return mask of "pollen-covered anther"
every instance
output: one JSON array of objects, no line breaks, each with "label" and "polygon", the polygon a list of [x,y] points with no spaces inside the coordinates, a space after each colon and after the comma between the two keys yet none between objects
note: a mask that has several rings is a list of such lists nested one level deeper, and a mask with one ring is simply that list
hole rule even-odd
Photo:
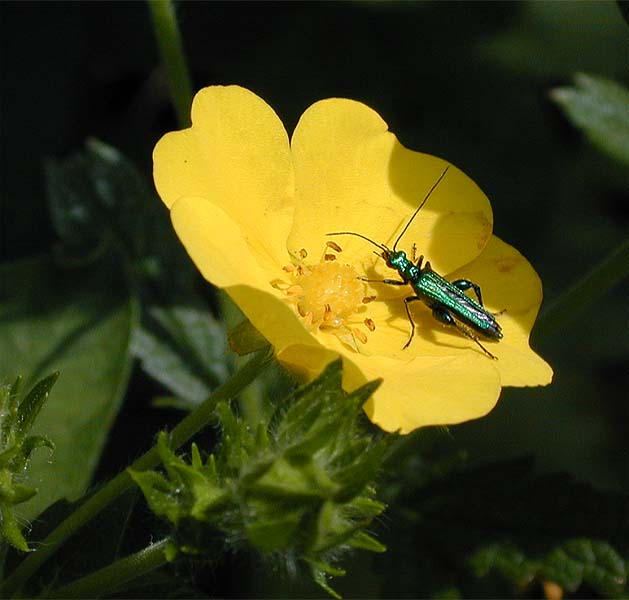
[{"label": "pollen-covered anther", "polygon": [[324,312],[323,321],[325,322],[329,321],[332,317],[332,311],[330,305],[326,303],[324,307]]},{"label": "pollen-covered anther", "polygon": [[301,286],[299,285],[294,285],[289,287],[286,291],[287,294],[293,296],[298,296],[302,294],[303,290]]},{"label": "pollen-covered anther", "polygon": [[342,248],[335,242],[331,241],[327,241],[326,243],[326,247],[330,248],[335,251],[339,253],[342,252]]},{"label": "pollen-covered anther", "polygon": [[362,302],[363,304],[367,304],[374,301],[377,297],[374,295],[370,295],[372,296],[367,296],[363,297]]},{"label": "pollen-covered anther", "polygon": [[336,260],[336,256],[333,254],[325,254],[324,256],[324,260],[328,261],[332,261]]},{"label": "pollen-covered anther", "polygon": [[308,253],[305,248],[301,248],[303,249],[300,249],[299,254],[300,258],[303,260],[308,257]]},{"label": "pollen-covered anther", "polygon": [[364,321],[365,326],[372,332],[375,331],[376,327],[374,322],[372,319],[368,318],[364,319]]},{"label": "pollen-covered anther", "polygon": [[290,284],[285,281],[286,280],[279,279],[275,279],[270,282],[271,286],[278,290],[285,291],[290,287]]},{"label": "pollen-covered anther", "polygon": [[360,330],[356,328],[352,328],[352,330],[351,330],[354,335],[361,343],[366,344],[368,340],[368,339],[365,333]]}]

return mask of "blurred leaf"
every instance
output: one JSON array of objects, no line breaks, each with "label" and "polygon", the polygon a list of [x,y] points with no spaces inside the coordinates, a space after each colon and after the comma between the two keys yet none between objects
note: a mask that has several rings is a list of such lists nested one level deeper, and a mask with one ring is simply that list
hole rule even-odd
[{"label": "blurred leaf", "polygon": [[488,577],[478,580],[471,578],[468,569],[471,564],[476,574],[498,573],[511,584],[519,587],[548,580],[574,591],[583,582],[605,595],[616,596],[626,583],[621,557],[629,554],[629,498],[622,494],[599,491],[588,485],[577,483],[565,475],[534,476],[531,461],[520,460],[464,470],[454,464],[455,472],[436,472],[433,481],[425,478],[415,487],[409,477],[398,498],[392,502],[400,520],[388,560],[411,560],[416,570],[411,580],[387,581],[393,596],[401,592],[434,595],[455,581],[464,596],[506,595],[507,589],[486,588]]},{"label": "blurred leaf", "polygon": [[53,224],[69,255],[74,259],[83,262],[96,259],[104,245],[115,242],[118,250],[124,250],[131,256],[142,256],[147,243],[146,235],[142,235],[147,229],[145,205],[150,196],[145,180],[133,166],[116,150],[97,140],[88,140],[86,151],[61,161],[50,160],[46,165],[46,173],[49,208]]},{"label": "blurred leaf", "polygon": [[147,309],[142,325],[135,333],[132,346],[133,352],[142,362],[143,369],[172,392],[187,401],[187,406],[193,406],[202,402],[217,385],[225,379],[227,372],[225,361],[225,333],[222,325],[211,316],[208,306],[200,301],[196,301],[194,306],[152,306]]},{"label": "blurred leaf", "polygon": [[575,79],[575,87],[556,88],[550,91],[551,98],[561,106],[569,119],[578,127],[584,131],[592,143],[604,152],[622,162],[629,163],[629,91],[621,85],[606,79],[585,74],[576,74]]},{"label": "blurred leaf", "polygon": [[86,144],[86,150],[62,161],[50,161],[46,169],[50,211],[55,228],[63,243],[63,254],[70,263],[92,261],[111,250],[122,258],[138,289],[142,307],[141,326],[134,332],[132,350],[148,374],[193,406],[205,399],[211,390],[224,380],[227,372],[225,356],[225,334],[222,325],[213,319],[208,305],[194,287],[199,275],[174,234],[165,208],[131,161],[113,147],[92,139]]},{"label": "blurred leaf", "polygon": [[616,4],[618,7],[627,25],[629,25],[629,3],[625,0],[616,0]]},{"label": "blurred leaf", "polygon": [[629,50],[629,41],[625,25],[617,8],[613,2],[533,2],[518,3],[520,18],[508,28],[501,28],[495,35],[481,40],[478,45],[482,57],[498,64],[507,70],[547,76],[557,76],[577,69],[582,70],[603,71],[607,76],[615,77],[626,71],[626,57]]},{"label": "blurred leaf", "polygon": [[55,441],[56,451],[51,460],[48,453],[39,452],[33,455],[27,482],[38,488],[39,494],[19,508],[25,518],[32,519],[53,502],[61,498],[74,498],[83,493],[90,482],[109,430],[125,392],[130,370],[130,335],[136,316],[122,276],[111,265],[102,265],[95,272],[65,271],[58,268],[51,259],[44,257],[0,266],[0,355],[9,359],[0,364],[0,378],[14,378],[16,373],[23,373],[28,387],[48,371],[57,370],[61,372],[54,396],[43,408],[32,431]]},{"label": "blurred leaf", "polygon": [[587,539],[573,539],[559,544],[543,556],[529,556],[510,544],[495,544],[484,547],[470,556],[470,563],[478,576],[485,576],[493,571],[521,588],[535,582],[553,582],[568,592],[574,592],[584,584],[605,597],[621,597],[626,585],[627,577],[625,563],[612,546],[605,542]]}]

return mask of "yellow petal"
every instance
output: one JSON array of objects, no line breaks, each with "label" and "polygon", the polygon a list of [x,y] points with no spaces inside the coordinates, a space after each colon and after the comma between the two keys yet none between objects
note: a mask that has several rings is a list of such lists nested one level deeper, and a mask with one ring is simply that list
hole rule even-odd
[{"label": "yellow petal", "polygon": [[172,223],[187,251],[205,279],[226,290],[259,331],[275,346],[278,351],[291,344],[320,345],[304,327],[294,310],[287,305],[284,294],[270,285],[270,281],[282,271],[266,271],[248,245],[239,227],[225,211],[203,198],[191,197],[177,200],[171,208]]},{"label": "yellow petal", "polygon": [[449,275],[448,280],[463,278],[471,280],[480,285],[485,305],[492,312],[505,311],[496,317],[503,329],[504,338],[496,343],[488,343],[487,347],[498,359],[495,363],[501,377],[502,386],[523,386],[546,385],[552,381],[552,368],[529,347],[529,336],[542,300],[542,287],[540,279],[531,265],[517,250],[493,235],[482,254],[473,262]]},{"label": "yellow petal", "polygon": [[500,378],[493,361],[481,354],[470,352],[463,352],[455,356],[448,357],[436,356],[424,357],[405,362],[384,358],[374,359],[357,355],[346,357],[356,368],[347,367],[347,389],[353,389],[366,381],[381,377],[384,381],[364,408],[370,420],[386,431],[400,431],[406,433],[423,426],[453,424],[480,417],[488,413],[496,404],[501,390]]},{"label": "yellow petal", "polygon": [[[370,108],[358,102],[344,99],[330,99],[315,103],[302,116],[292,137],[291,145],[294,159],[296,191],[294,224],[289,239],[289,250],[294,253],[302,247],[317,252],[329,238],[324,234],[341,230],[358,232],[378,242],[392,245],[416,208],[448,164],[443,159],[405,149],[387,129],[386,123]],[[492,213],[487,198],[474,182],[456,167],[451,168],[400,241],[399,248],[409,251],[415,242],[419,252],[428,255],[435,268],[443,272],[451,271],[472,260],[481,252],[491,233]],[[361,256],[371,265],[378,260],[371,254],[374,248],[361,239],[336,237],[336,241],[343,247],[350,259]]]},{"label": "yellow petal", "polygon": [[321,345],[315,346],[311,344],[300,344],[296,343],[288,346],[278,352],[277,357],[278,361],[285,366],[292,373],[304,381],[309,381],[317,377],[329,363],[336,359],[339,355],[335,352]]},{"label": "yellow petal", "polygon": [[191,196],[203,197],[219,206],[239,224],[251,247],[262,259],[281,267],[286,261],[286,241],[292,217],[294,191],[292,161],[286,132],[277,115],[263,100],[248,90],[235,86],[215,86],[203,89],[196,94],[192,108],[192,128],[166,134],[158,143],[154,151],[154,179],[159,195],[169,208],[180,198]]}]

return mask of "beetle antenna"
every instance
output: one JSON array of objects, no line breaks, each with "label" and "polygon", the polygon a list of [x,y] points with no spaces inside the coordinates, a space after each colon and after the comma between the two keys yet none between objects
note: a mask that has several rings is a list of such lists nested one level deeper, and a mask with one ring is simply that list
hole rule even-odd
[{"label": "beetle antenna", "polygon": [[448,170],[450,165],[448,165],[444,170],[439,177],[432,186],[420,204],[411,217],[402,231],[399,235],[395,242],[393,246],[393,251],[396,252],[396,247],[398,243],[420,210],[424,205],[432,193],[444,177]]},{"label": "beetle antenna", "polygon": [[389,250],[386,246],[379,244],[367,237],[361,234],[355,232],[345,231],[329,233],[325,234],[329,236],[342,235],[350,235],[358,237],[363,239],[369,242],[384,252],[389,252]]}]

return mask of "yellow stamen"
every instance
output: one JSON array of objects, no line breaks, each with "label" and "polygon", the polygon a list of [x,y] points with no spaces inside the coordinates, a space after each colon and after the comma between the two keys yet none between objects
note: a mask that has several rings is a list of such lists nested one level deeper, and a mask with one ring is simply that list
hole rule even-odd
[{"label": "yellow stamen", "polygon": [[298,285],[293,285],[286,290],[287,295],[300,295],[304,292],[303,291],[302,287]]},{"label": "yellow stamen", "polygon": [[356,328],[352,328],[352,332],[358,340],[364,344],[366,344],[368,340],[366,334]]}]

